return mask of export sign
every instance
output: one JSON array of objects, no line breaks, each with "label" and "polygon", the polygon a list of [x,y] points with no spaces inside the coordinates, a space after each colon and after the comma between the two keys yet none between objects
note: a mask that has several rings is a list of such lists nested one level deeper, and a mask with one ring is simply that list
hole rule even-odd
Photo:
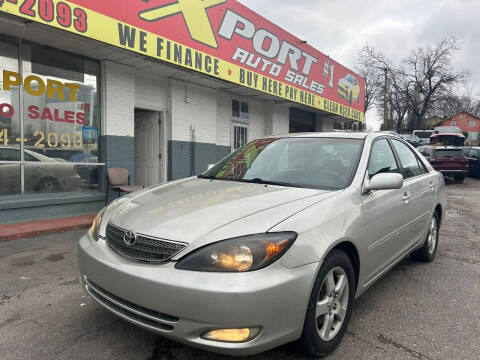
[{"label": "export sign", "polygon": [[353,72],[236,1],[232,0],[132,0],[125,1],[112,0],[0,0],[0,10],[18,16],[59,28],[224,80],[288,100],[359,121],[363,121],[365,80]]}]

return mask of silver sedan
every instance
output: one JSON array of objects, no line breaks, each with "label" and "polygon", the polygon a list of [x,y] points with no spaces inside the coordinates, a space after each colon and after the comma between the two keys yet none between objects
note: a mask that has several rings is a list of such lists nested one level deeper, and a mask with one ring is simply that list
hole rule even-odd
[{"label": "silver sedan", "polygon": [[431,262],[437,252],[439,230],[446,205],[444,180],[414,148],[398,137],[384,133],[309,133],[267,138],[253,141],[227,157],[202,175],[148,188],[115,201],[99,213],[89,232],[80,239],[78,255],[82,286],[102,306],[127,321],[164,336],[200,348],[229,355],[246,355],[261,352],[298,339],[302,350],[312,357],[321,357],[334,350],[346,331],[355,299],[404,257],[410,255],[418,261]]}]

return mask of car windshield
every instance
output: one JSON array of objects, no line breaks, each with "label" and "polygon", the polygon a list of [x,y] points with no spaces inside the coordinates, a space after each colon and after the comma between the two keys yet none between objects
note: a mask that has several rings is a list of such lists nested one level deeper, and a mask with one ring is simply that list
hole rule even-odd
[{"label": "car windshield", "polygon": [[248,182],[286,186],[334,190],[346,188],[351,182],[356,171],[363,146],[363,140],[357,139],[335,138],[269,138],[254,141],[246,145],[230,155],[200,177],[219,180]]},{"label": "car windshield", "polygon": [[428,139],[432,135],[433,131],[415,131],[414,134],[415,135],[420,138],[423,139]]},{"label": "car windshield", "polygon": [[465,155],[462,149],[437,149],[435,152],[435,157],[448,157],[461,158],[465,157]]}]

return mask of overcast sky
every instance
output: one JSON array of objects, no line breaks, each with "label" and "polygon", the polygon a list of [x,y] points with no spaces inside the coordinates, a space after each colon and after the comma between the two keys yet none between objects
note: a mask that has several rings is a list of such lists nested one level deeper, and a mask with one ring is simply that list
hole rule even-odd
[{"label": "overcast sky", "polygon": [[[307,40],[314,47],[348,67],[354,68],[361,48],[368,43],[380,50],[396,63],[409,54],[412,49],[427,44],[432,44],[446,37],[453,36],[458,37],[464,49],[456,56],[454,64],[459,69],[469,70],[471,74],[470,82],[473,93],[480,96],[480,0],[362,0],[239,0],[244,4],[303,40]],[[374,109],[367,112],[367,123],[379,122]]]}]

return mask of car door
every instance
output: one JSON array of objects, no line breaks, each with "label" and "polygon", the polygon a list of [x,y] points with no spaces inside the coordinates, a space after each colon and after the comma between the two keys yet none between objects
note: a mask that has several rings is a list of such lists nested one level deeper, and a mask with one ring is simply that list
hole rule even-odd
[{"label": "car door", "polygon": [[423,240],[434,207],[435,195],[435,187],[433,174],[429,174],[427,170],[415,153],[406,143],[396,139],[392,139],[391,141],[401,167],[404,179],[403,192],[404,209],[406,212],[408,221],[403,224],[404,227],[402,243],[403,244],[402,251],[406,251],[419,242]]},{"label": "car door", "polygon": [[[404,249],[404,224],[408,222],[409,217],[406,210],[406,205],[403,198],[405,189],[382,190],[369,192],[362,195],[362,200],[366,227],[368,236],[367,251],[367,258],[363,265],[367,275],[367,280],[364,286],[367,286],[386,270],[390,264],[398,258]],[[393,150],[387,137],[377,139],[373,144],[372,143],[367,171],[365,177],[367,181],[378,173],[392,172],[397,173],[401,172],[400,166],[394,154]]]},{"label": "car door", "polygon": [[469,149],[468,159],[469,173],[472,175],[480,175],[480,151],[477,149]]}]

